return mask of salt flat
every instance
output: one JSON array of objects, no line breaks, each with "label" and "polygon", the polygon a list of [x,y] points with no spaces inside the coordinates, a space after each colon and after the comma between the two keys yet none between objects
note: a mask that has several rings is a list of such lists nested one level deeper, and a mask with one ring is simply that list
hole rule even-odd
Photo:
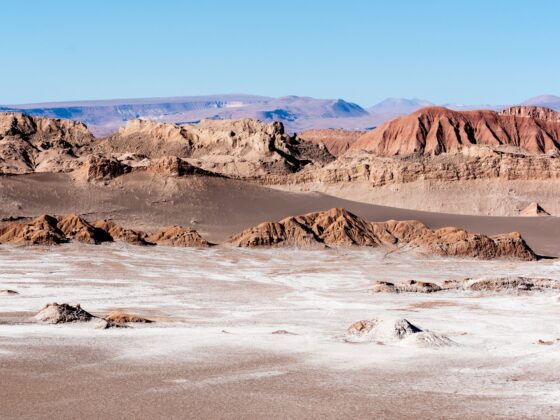
[{"label": "salt flat", "polygon": [[[88,416],[140,418],[169,417],[257,418],[276,413],[275,417],[336,418],[354,416],[520,417],[551,418],[560,416],[560,331],[557,323],[560,306],[558,291],[499,293],[448,291],[436,293],[373,294],[370,290],[373,280],[403,281],[410,279],[438,282],[451,279],[510,276],[545,277],[560,281],[560,262],[553,260],[534,262],[488,261],[424,257],[408,253],[386,254],[376,249],[357,249],[309,251],[289,249],[252,250],[223,247],[204,249],[73,244],[49,248],[0,248],[0,289],[15,289],[20,295],[0,295],[0,363],[2,418],[35,418]],[[356,321],[375,317],[403,317],[419,327],[447,335],[456,346],[424,349],[404,342],[352,344],[344,340],[347,327]],[[29,322],[29,318],[49,302],[81,304],[83,308],[99,316],[112,309],[123,309],[154,319],[157,323],[125,329],[99,330],[81,324],[41,325]],[[271,334],[279,329],[289,334]]]}]

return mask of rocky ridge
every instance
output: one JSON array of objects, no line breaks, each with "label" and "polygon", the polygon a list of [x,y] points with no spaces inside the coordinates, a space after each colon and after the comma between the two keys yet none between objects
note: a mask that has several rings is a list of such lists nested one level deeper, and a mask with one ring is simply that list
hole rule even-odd
[{"label": "rocky ridge", "polygon": [[278,122],[268,124],[248,119],[241,120],[204,120],[197,124],[180,125],[142,120],[130,120],[127,125],[114,134],[100,141],[92,148],[93,152],[105,154],[136,153],[154,159],[170,156],[176,156],[206,170],[234,177],[244,177],[271,173],[284,174],[296,172],[313,163],[323,164],[334,159],[323,146],[309,144],[285,133],[283,125]]},{"label": "rocky ridge", "polygon": [[422,252],[443,256],[471,257],[484,259],[501,258],[512,258],[524,260],[533,260],[538,258],[517,232],[491,236],[469,233],[463,229],[450,227],[433,230],[418,221],[404,221],[368,222],[343,209],[331,209],[331,210],[286,218],[278,222],[266,222],[231,237],[227,242],[235,246],[244,247],[296,246],[301,247],[381,246],[392,251],[399,249],[412,249]]},{"label": "rocky ridge", "polygon": [[80,242],[92,244],[99,244],[105,242],[121,241],[136,245],[164,245],[198,247],[206,247],[211,245],[194,230],[177,226],[162,229],[150,235],[144,232],[124,228],[109,220],[101,220],[91,223],[76,215],[69,215],[56,217],[48,215],[43,215],[26,222],[19,222],[9,223],[0,228],[0,244],[29,245],[52,245],[64,243],[74,240]]},{"label": "rocky ridge", "polygon": [[368,183],[371,188],[395,184],[402,184],[428,180],[449,182],[488,179],[498,179],[511,181],[520,180],[560,180],[560,157],[554,154],[546,155],[535,155],[517,150],[478,146],[459,150],[455,153],[448,153],[437,155],[383,157],[370,152],[350,150],[335,161],[315,171],[306,171],[286,176],[271,176],[260,177],[257,182],[267,185],[333,184],[359,181]]},{"label": "rocky ridge", "polygon": [[486,145],[495,146],[506,145],[515,146],[532,153],[541,153],[558,152],[560,148],[560,114],[552,110],[540,107],[513,107],[500,113],[492,111],[481,110],[460,112],[441,107],[425,107],[411,114],[385,123],[364,135],[350,147],[350,150],[366,150],[380,156],[433,155],[452,152],[474,145]]}]

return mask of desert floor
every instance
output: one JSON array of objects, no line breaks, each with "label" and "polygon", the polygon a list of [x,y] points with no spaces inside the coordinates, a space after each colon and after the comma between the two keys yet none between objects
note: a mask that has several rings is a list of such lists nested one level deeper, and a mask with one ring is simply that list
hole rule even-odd
[{"label": "desert floor", "polygon": [[[439,282],[452,279],[522,275],[560,280],[560,262],[553,260],[534,262],[483,261],[426,257],[368,249],[307,251],[283,249],[247,250],[218,247],[209,249],[147,248],[114,244],[97,246],[74,244],[49,248],[0,248],[0,289],[16,289],[20,295],[0,295],[0,418],[264,418],[418,417],[475,418],[487,417],[560,418],[560,342],[558,293],[544,292],[497,294],[452,291],[433,294],[373,294],[369,290],[373,280],[399,281],[413,279]],[[449,336],[457,345],[449,347],[424,348],[403,344],[353,344],[343,341],[346,328],[355,321],[379,316],[402,317],[419,326]],[[125,329],[98,330],[87,324],[37,325],[28,319],[48,302],[81,303],[83,308],[99,316],[111,309],[123,309],[154,319],[157,323]],[[281,329],[289,333],[272,334]]]}]

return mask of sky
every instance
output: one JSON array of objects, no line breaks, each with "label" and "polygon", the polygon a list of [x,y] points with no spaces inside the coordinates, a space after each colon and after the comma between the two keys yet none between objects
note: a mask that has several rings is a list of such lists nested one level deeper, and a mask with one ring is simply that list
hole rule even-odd
[{"label": "sky", "polygon": [[297,95],[324,98],[342,98],[368,107],[388,97],[423,98],[439,104],[507,104],[545,93],[560,95],[560,0],[491,0],[445,1],[431,0],[257,1],[89,0],[76,1],[12,0],[0,3],[0,50],[3,57],[0,67],[0,105],[56,101],[243,93],[271,96]]}]

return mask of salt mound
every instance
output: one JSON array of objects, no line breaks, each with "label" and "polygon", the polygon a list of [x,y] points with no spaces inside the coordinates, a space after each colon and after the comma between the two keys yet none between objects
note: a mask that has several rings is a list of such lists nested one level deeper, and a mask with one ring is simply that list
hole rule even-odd
[{"label": "salt mound", "polygon": [[0,289],[0,295],[15,295],[20,294],[17,291],[8,289]]},{"label": "salt mound", "polygon": [[385,281],[376,281],[372,287],[372,291],[376,293],[399,293],[403,292],[426,293],[430,293],[437,292],[442,290],[441,286],[434,283],[414,280],[408,280],[402,284],[396,285],[393,283]]},{"label": "salt mound", "polygon": [[401,342],[422,347],[439,347],[452,345],[455,343],[446,336],[423,330],[403,318],[374,318],[372,319],[359,321],[351,325],[348,329],[346,334],[345,341],[355,343],[365,343],[372,342],[380,344],[384,344],[397,343]]},{"label": "salt mound", "polygon": [[465,281],[462,286],[465,290],[498,292],[505,291],[532,291],[546,289],[560,289],[560,281],[552,279],[542,278],[514,277],[504,277],[500,278],[486,278],[470,280],[470,279]]},{"label": "salt mound", "polygon": [[51,303],[53,304],[48,304],[40,311],[35,315],[33,319],[40,322],[53,324],[75,322],[87,322],[92,320],[95,317],[81,308],[80,305],[72,306],[68,304],[63,304]]}]

